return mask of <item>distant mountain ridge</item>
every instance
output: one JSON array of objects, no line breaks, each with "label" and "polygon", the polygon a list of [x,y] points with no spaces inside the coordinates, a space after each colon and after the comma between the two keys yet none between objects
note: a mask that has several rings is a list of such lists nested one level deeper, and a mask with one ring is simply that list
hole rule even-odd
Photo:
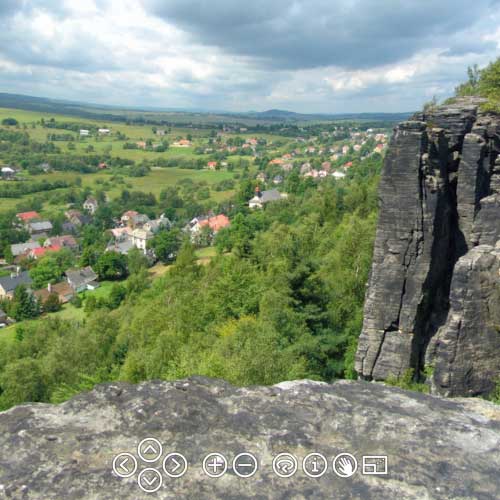
[{"label": "distant mountain ridge", "polygon": [[412,112],[398,113],[357,113],[323,114],[314,113],[306,114],[277,109],[272,109],[260,112],[256,111],[240,112],[218,111],[175,108],[131,107],[88,103],[8,93],[0,93],[0,107],[42,112],[72,115],[87,118],[115,121],[127,119],[137,119],[141,114],[150,118],[154,115],[174,115],[197,116],[204,115],[214,117],[211,121],[244,120],[254,120],[268,122],[298,122],[317,121],[350,120],[399,121],[404,120],[413,114]]}]

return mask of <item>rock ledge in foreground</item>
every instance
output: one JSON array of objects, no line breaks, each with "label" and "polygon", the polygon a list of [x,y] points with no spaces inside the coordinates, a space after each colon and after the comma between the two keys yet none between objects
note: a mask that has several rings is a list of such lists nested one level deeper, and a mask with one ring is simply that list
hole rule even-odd
[{"label": "rock ledge in foreground", "polygon": [[[375,383],[342,381],[332,385],[307,381],[286,382],[272,387],[235,388],[222,381],[196,377],[176,382],[150,382],[138,385],[120,383],[103,385],[62,405],[31,404],[14,408],[0,414],[0,498],[27,499],[135,499],[142,498],[251,499],[361,498],[366,499],[495,499],[500,491],[500,407],[481,400],[463,399],[450,400],[409,392]],[[146,437],[154,437],[163,444],[163,457],[174,451],[184,453],[190,467],[182,479],[171,479],[163,473],[163,486],[154,494],[142,493],[137,484],[137,476],[146,466],[161,469],[161,462],[146,464],[138,460],[138,470],[130,479],[120,479],[112,473],[113,457],[120,452],[129,452],[137,456],[137,444]],[[343,479],[332,473],[332,458],[344,451],[357,457],[361,469],[363,455],[388,455],[388,476],[363,476],[360,470],[351,478]],[[252,479],[241,479],[234,474],[231,464],[233,457],[245,450],[258,456],[260,468]],[[230,463],[227,473],[220,479],[206,478],[201,467],[204,456],[213,451],[223,453]],[[277,478],[272,469],[272,458],[283,451],[295,454],[299,464],[298,472],[289,479]],[[302,459],[311,452],[320,452],[328,458],[329,470],[319,479],[310,479],[301,470]]]}]

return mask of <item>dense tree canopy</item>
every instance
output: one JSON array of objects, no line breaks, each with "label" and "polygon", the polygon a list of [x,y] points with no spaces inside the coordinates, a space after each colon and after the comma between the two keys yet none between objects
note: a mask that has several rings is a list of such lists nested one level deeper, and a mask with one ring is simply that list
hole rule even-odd
[{"label": "dense tree canopy", "polygon": [[[106,302],[91,295],[85,300],[86,322],[76,322],[48,319],[32,324],[24,323],[13,345],[0,344],[0,409],[24,401],[60,401],[101,381],[120,380],[135,382],[151,378],[176,379],[195,374],[220,377],[238,385],[275,383],[283,380],[305,377],[322,380],[353,376],[353,357],[361,324],[365,285],[369,271],[376,220],[376,189],[380,164],[378,156],[358,164],[344,181],[326,180],[320,183],[299,183],[287,199],[267,206],[265,210],[251,211],[235,202],[231,228],[220,232],[216,239],[218,255],[205,265],[197,264],[193,246],[185,240],[180,249],[180,233],[165,232],[154,240],[154,250],[166,261],[175,250],[177,260],[162,277],[150,282],[139,255],[132,255],[129,260],[113,252],[88,252],[86,259],[95,263],[95,269],[104,280],[122,276],[129,264],[132,275],[125,286],[117,285]],[[89,232],[89,244],[96,244]]]}]

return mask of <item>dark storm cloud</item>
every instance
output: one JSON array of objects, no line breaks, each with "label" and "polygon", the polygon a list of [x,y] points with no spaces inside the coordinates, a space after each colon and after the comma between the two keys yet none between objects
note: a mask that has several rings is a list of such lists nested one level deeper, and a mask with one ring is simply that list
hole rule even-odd
[{"label": "dark storm cloud", "polygon": [[216,46],[230,53],[251,57],[281,69],[298,69],[334,65],[346,68],[368,68],[396,62],[408,57],[420,50],[439,44],[451,51],[466,52],[468,45],[478,48],[477,40],[455,40],[456,33],[468,28],[500,3],[496,0],[476,0],[472,6],[469,0],[388,0],[384,1],[366,0],[274,0],[256,0],[245,3],[228,0],[145,0],[145,6],[154,14],[188,32],[198,43]]}]

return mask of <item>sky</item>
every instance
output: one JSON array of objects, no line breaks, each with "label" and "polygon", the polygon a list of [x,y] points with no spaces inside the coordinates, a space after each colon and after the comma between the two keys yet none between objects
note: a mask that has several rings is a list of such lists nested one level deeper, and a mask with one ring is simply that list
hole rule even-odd
[{"label": "sky", "polygon": [[281,109],[307,113],[398,112],[417,110],[434,96],[441,100],[452,94],[454,87],[465,79],[467,65],[477,64],[481,67],[500,56],[500,0],[370,0],[8,0],[0,0],[0,91],[110,105],[234,111]]}]

